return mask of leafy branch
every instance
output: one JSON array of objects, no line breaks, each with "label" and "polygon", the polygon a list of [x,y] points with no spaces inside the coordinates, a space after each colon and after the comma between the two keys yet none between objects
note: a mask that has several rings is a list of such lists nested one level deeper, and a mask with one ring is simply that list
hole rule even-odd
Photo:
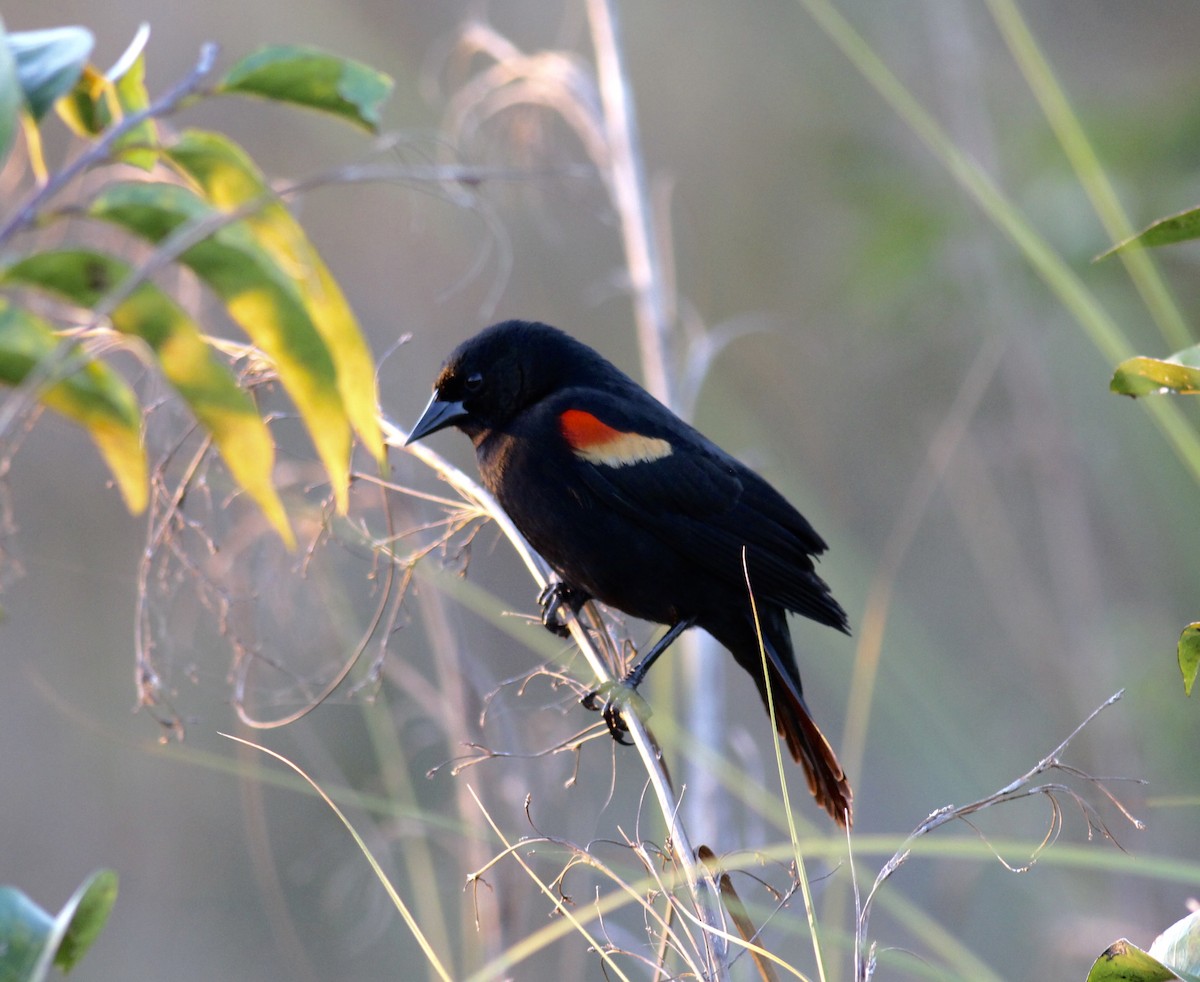
[{"label": "leafy branch", "polygon": [[[27,76],[43,81],[38,89],[0,64],[0,104],[12,105],[12,118],[0,120],[0,135],[21,115],[32,134],[49,104],[86,143],[76,156],[32,188],[0,225],[0,246],[20,253],[19,236],[79,213],[127,232],[127,257],[83,248],[29,251],[0,270],[0,380],[18,388],[0,409],[0,434],[7,433],[36,400],[86,427],[133,512],[147,506],[147,461],[141,437],[142,411],[135,392],[99,355],[113,338],[104,325],[158,368],[195,416],[242,489],[256,501],[281,538],[292,544],[294,535],[273,483],[274,444],[255,403],[223,364],[212,338],[150,278],[171,263],[186,266],[213,292],[274,368],[305,424],[331,480],[339,510],[346,508],[352,430],[380,463],[384,450],[377,424],[374,364],[349,305],[305,234],[243,150],[221,135],[186,129],[175,137],[160,133],[157,122],[204,97],[247,94],[324,111],[373,131],[392,81],[364,65],[307,48],[270,47],[245,58],[212,82],[218,48],[204,45],[192,70],[152,102],[142,84],[144,31],[112,74],[103,75],[80,58],[79,29],[50,32]],[[84,311],[82,329],[67,332],[33,311],[33,293]],[[101,175],[98,192],[63,200],[84,173]],[[131,181],[117,176],[120,163],[147,170],[149,179]],[[27,142],[32,171],[41,173],[40,143]],[[137,238],[158,248],[138,263]]]}]

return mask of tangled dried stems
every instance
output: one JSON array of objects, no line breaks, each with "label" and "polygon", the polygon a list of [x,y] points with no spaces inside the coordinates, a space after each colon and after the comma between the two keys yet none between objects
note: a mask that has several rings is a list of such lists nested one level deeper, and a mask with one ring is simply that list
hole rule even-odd
[{"label": "tangled dried stems", "polygon": [[[1062,781],[1038,782],[1045,773],[1056,772],[1074,778],[1097,791],[1137,830],[1145,827],[1108,788],[1105,783],[1114,779],[1097,777],[1065,763],[1062,759],[1071,742],[1101,713],[1121,699],[1125,690],[1120,690],[1095,709],[1049,754],[1028,771],[1007,785],[978,800],[960,806],[948,805],[934,811],[910,833],[902,847],[881,868],[865,900],[859,900],[856,882],[855,982],[868,982],[876,967],[876,944],[870,941],[868,930],[871,908],[880,888],[910,857],[913,843],[952,821],[963,821],[986,841],[982,833],[969,819],[985,809],[1031,797],[1045,797],[1050,809],[1046,833],[1023,865],[1013,866],[996,853],[997,860],[1011,872],[1026,872],[1034,866],[1042,852],[1056,841],[1063,829],[1065,816],[1064,799],[1074,804],[1085,818],[1088,840],[1097,834],[1119,846],[1115,837],[1095,804],[1077,790]],[[1118,780],[1144,783],[1137,779],[1123,778]]]}]

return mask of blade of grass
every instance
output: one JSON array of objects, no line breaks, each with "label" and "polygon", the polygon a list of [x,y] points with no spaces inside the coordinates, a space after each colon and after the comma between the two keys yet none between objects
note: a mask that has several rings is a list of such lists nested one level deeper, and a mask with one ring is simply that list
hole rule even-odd
[{"label": "blade of grass", "polygon": [[[1126,240],[1135,232],[1106,173],[1078,118],[1014,0],[986,0],[989,10],[1007,45],[1106,231],[1114,243]],[[1120,251],[1119,256],[1170,350],[1178,350],[1191,344],[1191,333],[1148,252],[1144,250],[1133,249]]]},{"label": "blade of grass", "polygon": [[892,594],[904,560],[957,448],[965,437],[1007,347],[1004,339],[992,337],[983,344],[965,375],[953,402],[946,411],[939,428],[929,441],[925,460],[914,477],[885,544],[869,588],[859,633],[841,749],[848,773],[862,773],[873,695],[878,675],[884,635],[891,608]]},{"label": "blade of grass", "polygon": [[[25,674],[29,685],[47,705],[88,737],[122,749],[145,754],[157,759],[167,756],[172,762],[185,764],[240,780],[252,780],[268,786],[299,793],[311,793],[311,785],[290,775],[265,766],[251,769],[225,756],[199,749],[184,743],[164,743],[159,740],[132,739],[101,724],[78,706],[69,702],[42,677],[33,671]],[[475,834],[473,827],[439,812],[401,807],[390,797],[346,788],[335,788],[326,793],[333,799],[363,810],[373,815],[414,824],[429,830],[428,834],[445,833],[461,838]]]},{"label": "blade of grass", "polygon": [[285,764],[306,781],[343,824],[352,837],[420,946],[431,967],[444,982],[451,982],[452,978],[421,930],[419,925],[358,832],[350,821],[332,799],[307,773],[296,764],[282,755],[261,745],[230,734],[220,733],[226,738],[257,750]]},{"label": "blade of grass", "polygon": [[[1106,361],[1114,365],[1135,353],[1122,330],[1069,266],[1006,197],[980,166],[958,147],[941,126],[889,68],[843,15],[827,0],[797,0],[859,72],[932,153],[1000,231],[1007,236],[1075,320]],[[1180,408],[1171,400],[1155,399],[1144,401],[1145,408],[1196,482],[1200,484],[1200,435],[1186,420]]]},{"label": "blade of grass", "polygon": [[[686,882],[681,874],[668,872],[666,878],[653,871],[636,880],[622,880],[607,867],[597,863],[593,857],[588,856],[589,865],[599,869],[620,888],[600,896],[585,908],[577,909],[575,916],[580,923],[589,924],[634,903],[646,907],[648,922],[659,926],[665,939],[670,931],[679,931],[670,925],[670,919],[679,908],[677,904],[671,903],[665,916],[660,916],[653,909],[647,897],[671,894]],[[561,918],[552,921],[514,943],[468,977],[465,982],[489,982],[495,978],[512,978],[511,970],[536,952],[575,932],[575,925]],[[793,977],[807,982],[807,977],[777,955],[753,943],[732,935],[725,935],[729,942],[747,950],[757,961],[777,965]],[[740,864],[753,867],[761,863],[762,853],[738,854]],[[670,978],[704,977],[700,967],[688,961],[688,971],[692,974],[674,975]],[[684,918],[702,930],[711,930],[687,911],[683,911]],[[514,844],[507,844],[502,856],[513,855],[524,844],[524,840]],[[675,947],[682,956],[682,939],[675,938]]]},{"label": "blade of grass", "polygon": [[566,903],[537,875],[504,835],[472,787],[468,784],[468,791],[497,837],[530,878],[553,904],[555,913],[563,917],[588,943],[612,972],[625,982],[630,982],[629,978],[614,961],[607,946],[591,934]]},{"label": "blade of grass", "polygon": [[[464,982],[487,982],[491,980],[513,978],[512,969],[551,944],[576,932],[575,924],[563,918],[556,918],[534,931],[527,934],[493,957],[483,966],[466,978]],[[599,897],[588,906],[586,918],[582,917],[582,910],[578,916],[585,924],[628,906],[632,901],[629,896],[619,891],[613,891]],[[648,878],[642,883],[634,883],[634,887],[653,888],[654,882]]]},{"label": "blade of grass", "polygon": [[747,587],[755,629],[758,640],[769,715],[775,735],[773,741],[784,813],[792,846],[797,875],[808,921],[813,951],[819,977],[824,982],[826,977],[814,902],[789,796],[781,744],[778,734],[777,719],[766,651],[761,632],[757,605],[748,570],[747,549],[742,547],[742,564],[744,580]]},{"label": "blade of grass", "polygon": [[[407,759],[401,747],[397,728],[388,703],[388,688],[382,686],[369,702],[362,705],[364,721],[379,764],[379,776],[386,800],[415,813],[419,812],[419,799],[412,782]],[[416,891],[416,903],[433,949],[449,953],[453,951],[441,890],[421,889]],[[399,840],[410,884],[430,884],[438,883],[437,867],[432,851],[430,838],[424,835],[407,835]]]}]

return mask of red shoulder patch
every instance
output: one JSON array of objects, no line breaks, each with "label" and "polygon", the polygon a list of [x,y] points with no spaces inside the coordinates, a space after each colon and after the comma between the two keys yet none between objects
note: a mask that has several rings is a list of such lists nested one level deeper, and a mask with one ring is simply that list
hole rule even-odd
[{"label": "red shoulder patch", "polygon": [[617,430],[585,410],[569,409],[560,414],[559,423],[562,435],[577,457],[594,463],[617,467],[665,458],[673,452],[668,440],[632,432]]},{"label": "red shoulder patch", "polygon": [[569,409],[560,414],[560,428],[566,441],[576,450],[585,450],[620,439],[624,434],[604,422],[590,413],[580,409]]}]

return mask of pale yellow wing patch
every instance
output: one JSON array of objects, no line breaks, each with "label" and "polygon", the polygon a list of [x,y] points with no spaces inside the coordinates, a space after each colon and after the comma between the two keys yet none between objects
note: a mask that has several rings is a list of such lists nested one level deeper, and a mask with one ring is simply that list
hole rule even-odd
[{"label": "pale yellow wing patch", "polygon": [[624,466],[666,458],[673,452],[671,444],[665,439],[615,429],[585,410],[571,409],[562,413],[559,418],[561,432],[577,457],[588,462],[614,467]]}]

